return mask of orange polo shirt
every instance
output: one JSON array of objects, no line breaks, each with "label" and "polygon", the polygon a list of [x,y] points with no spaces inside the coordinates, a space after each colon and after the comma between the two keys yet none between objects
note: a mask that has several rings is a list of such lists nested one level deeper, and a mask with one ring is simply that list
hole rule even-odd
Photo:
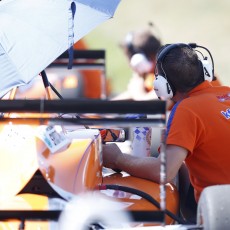
[{"label": "orange polo shirt", "polygon": [[170,115],[167,126],[167,139],[166,143],[180,146],[187,149],[189,153],[186,158],[185,161],[190,173],[190,178],[191,182],[194,187],[196,200],[198,201],[201,191],[208,186],[220,184],[230,184],[230,88],[222,86],[213,87],[209,82],[205,81],[195,88],[189,93],[189,97],[175,104]]}]

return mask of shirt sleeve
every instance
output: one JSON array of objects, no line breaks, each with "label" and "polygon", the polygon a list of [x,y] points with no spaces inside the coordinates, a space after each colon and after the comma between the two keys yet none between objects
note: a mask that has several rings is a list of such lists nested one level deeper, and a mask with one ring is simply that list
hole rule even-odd
[{"label": "shirt sleeve", "polygon": [[190,109],[188,107],[182,106],[178,105],[175,105],[170,115],[167,126],[166,139],[166,144],[170,144],[179,146],[187,149],[190,153],[191,154],[196,146],[200,144],[199,141],[199,136],[202,135],[202,125],[198,116]]}]

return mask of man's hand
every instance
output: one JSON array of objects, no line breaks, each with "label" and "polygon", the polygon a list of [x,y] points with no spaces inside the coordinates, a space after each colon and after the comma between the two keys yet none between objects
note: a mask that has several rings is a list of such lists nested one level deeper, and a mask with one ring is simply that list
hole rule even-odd
[{"label": "man's hand", "polygon": [[110,144],[103,145],[103,165],[108,168],[115,169],[117,169],[117,167],[116,163],[121,155],[122,155],[122,153],[119,147],[114,143]]}]

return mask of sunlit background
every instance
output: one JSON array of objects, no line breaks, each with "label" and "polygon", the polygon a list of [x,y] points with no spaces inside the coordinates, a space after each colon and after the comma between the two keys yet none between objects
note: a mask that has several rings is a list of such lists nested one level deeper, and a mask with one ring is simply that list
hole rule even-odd
[{"label": "sunlit background", "polygon": [[113,95],[121,92],[125,89],[131,73],[126,58],[119,46],[119,42],[123,39],[127,32],[144,27],[148,27],[148,22],[154,23],[153,33],[160,37],[163,43],[171,43],[182,42],[184,43],[195,42],[208,48],[213,56],[215,64],[215,71],[223,84],[230,85],[230,8],[230,0],[139,0],[121,0],[113,19],[107,21],[98,27],[85,37],[85,40],[91,49],[105,49],[107,58],[107,76],[111,82]]}]

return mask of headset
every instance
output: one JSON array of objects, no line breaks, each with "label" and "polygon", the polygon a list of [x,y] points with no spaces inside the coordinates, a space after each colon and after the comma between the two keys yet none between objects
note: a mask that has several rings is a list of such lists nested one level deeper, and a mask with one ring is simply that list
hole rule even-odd
[{"label": "headset", "polygon": [[[215,80],[214,73],[214,63],[213,58],[209,50],[205,47],[198,45],[195,43],[183,44],[185,43],[177,43],[173,44],[169,44],[163,47],[163,49],[159,52],[156,63],[155,74],[154,89],[158,97],[158,98],[165,99],[171,99],[175,94],[175,87],[171,84],[163,67],[164,59],[169,52],[173,49],[179,47],[186,47],[199,53],[200,55],[198,56],[199,62],[200,63],[203,70],[203,76],[204,80],[206,80],[210,82],[214,80]],[[211,63],[209,62],[208,57],[204,56],[200,51],[194,49],[199,48],[205,49],[208,53],[211,59]],[[159,68],[159,66],[161,70],[161,74],[158,73],[157,68]],[[201,54],[202,58],[200,59],[199,57]]]},{"label": "headset", "polygon": [[125,40],[126,46],[130,55],[130,65],[133,70],[142,75],[151,71],[153,67],[153,62],[149,60],[141,49],[137,48],[133,45],[133,36],[134,38],[133,32],[131,32],[127,34]]}]

